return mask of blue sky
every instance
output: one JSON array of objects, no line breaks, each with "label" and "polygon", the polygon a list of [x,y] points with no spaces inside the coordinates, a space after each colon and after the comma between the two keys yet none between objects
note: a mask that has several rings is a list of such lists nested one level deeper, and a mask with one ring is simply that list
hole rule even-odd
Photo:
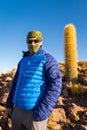
[{"label": "blue sky", "polygon": [[75,25],[77,32],[77,49],[78,53],[77,60],[87,60],[87,56],[86,52],[87,48],[87,0],[0,0],[0,72],[9,71],[15,67],[16,67],[18,63],[22,56],[22,50],[27,50],[26,40],[26,36],[28,32],[35,29],[40,30],[43,34],[43,49],[51,54],[55,57],[58,62],[64,62],[64,28],[66,25],[71,23]]}]

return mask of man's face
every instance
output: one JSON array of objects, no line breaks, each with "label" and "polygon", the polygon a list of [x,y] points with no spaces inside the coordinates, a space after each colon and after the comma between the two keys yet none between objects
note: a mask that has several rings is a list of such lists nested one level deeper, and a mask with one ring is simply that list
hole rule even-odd
[{"label": "man's face", "polygon": [[29,38],[27,41],[28,48],[30,52],[30,54],[32,54],[36,53],[42,44],[42,41],[37,40],[39,39],[33,38]]}]

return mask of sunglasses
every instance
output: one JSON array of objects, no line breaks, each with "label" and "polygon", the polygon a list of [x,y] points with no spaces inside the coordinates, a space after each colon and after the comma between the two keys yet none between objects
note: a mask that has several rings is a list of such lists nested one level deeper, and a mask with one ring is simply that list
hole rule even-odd
[{"label": "sunglasses", "polygon": [[34,40],[28,40],[27,43],[32,44],[32,42],[37,43],[41,41],[36,39]]}]

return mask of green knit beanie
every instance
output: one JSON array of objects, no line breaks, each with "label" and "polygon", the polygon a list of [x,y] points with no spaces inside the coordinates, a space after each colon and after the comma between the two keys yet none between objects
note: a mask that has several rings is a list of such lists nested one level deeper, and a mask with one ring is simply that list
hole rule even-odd
[{"label": "green knit beanie", "polygon": [[34,31],[28,32],[26,39],[27,42],[29,38],[35,38],[40,41],[42,41],[42,33],[41,32],[37,30],[32,30]]}]

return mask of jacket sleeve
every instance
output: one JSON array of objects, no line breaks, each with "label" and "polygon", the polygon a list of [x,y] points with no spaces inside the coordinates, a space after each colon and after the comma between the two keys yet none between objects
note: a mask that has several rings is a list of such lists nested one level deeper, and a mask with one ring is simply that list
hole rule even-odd
[{"label": "jacket sleeve", "polygon": [[17,82],[19,73],[19,63],[18,65],[17,70],[13,79],[11,88],[7,99],[6,106],[8,108],[12,108],[13,106],[13,102],[12,102],[14,94],[16,87]]},{"label": "jacket sleeve", "polygon": [[46,83],[47,85],[46,90],[43,97],[38,105],[34,110],[34,113],[35,119],[41,121],[39,120],[44,120],[48,118],[51,113],[52,113],[53,109],[55,106],[61,93],[62,87],[62,79],[59,67],[58,68],[58,63],[56,61],[52,56],[48,54],[47,57],[47,59],[44,70],[45,72],[46,79]]}]

